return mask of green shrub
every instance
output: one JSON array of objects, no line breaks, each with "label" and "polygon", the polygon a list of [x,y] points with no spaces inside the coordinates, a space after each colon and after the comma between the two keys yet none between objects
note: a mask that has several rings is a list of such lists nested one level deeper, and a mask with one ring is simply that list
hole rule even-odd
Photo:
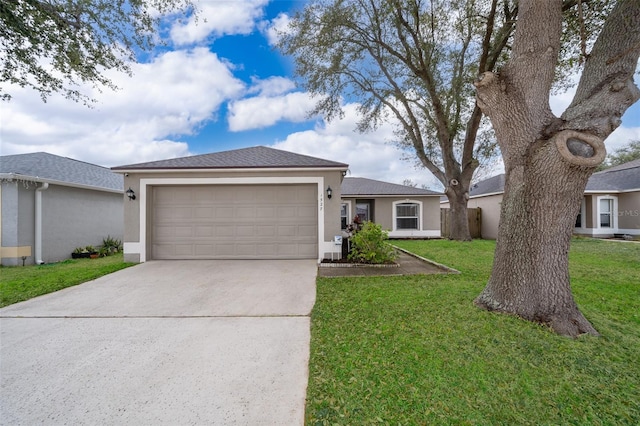
[{"label": "green shrub", "polygon": [[355,233],[351,238],[351,251],[348,256],[349,260],[362,263],[379,264],[390,263],[394,261],[397,256],[392,246],[386,241],[388,238],[388,233],[382,229],[380,225],[368,221],[363,224],[362,228]]}]

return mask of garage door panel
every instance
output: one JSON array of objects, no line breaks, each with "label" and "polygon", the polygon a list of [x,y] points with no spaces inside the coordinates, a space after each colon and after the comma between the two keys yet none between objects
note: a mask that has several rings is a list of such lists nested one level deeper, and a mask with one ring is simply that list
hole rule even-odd
[{"label": "garage door panel", "polygon": [[151,257],[157,259],[274,258],[315,258],[317,254],[317,198],[315,185],[232,185],[214,186],[203,186],[157,187],[153,188]]},{"label": "garage door panel", "polygon": [[271,220],[276,218],[276,208],[274,207],[256,207],[256,218],[260,220]]}]

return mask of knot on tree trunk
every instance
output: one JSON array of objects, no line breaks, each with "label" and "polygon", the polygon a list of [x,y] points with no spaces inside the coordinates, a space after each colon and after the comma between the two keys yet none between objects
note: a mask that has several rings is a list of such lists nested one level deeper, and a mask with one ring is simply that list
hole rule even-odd
[{"label": "knot on tree trunk", "polygon": [[563,130],[555,135],[552,140],[554,142],[562,159],[572,165],[587,167],[595,167],[602,163],[606,156],[606,150],[602,139],[592,134],[584,133],[572,130]]}]

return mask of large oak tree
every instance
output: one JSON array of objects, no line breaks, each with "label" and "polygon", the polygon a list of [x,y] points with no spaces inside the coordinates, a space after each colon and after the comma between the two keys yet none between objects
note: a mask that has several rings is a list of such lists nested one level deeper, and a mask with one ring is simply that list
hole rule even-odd
[{"label": "large oak tree", "polygon": [[329,120],[339,115],[344,98],[359,102],[362,119],[357,127],[361,131],[374,130],[379,122],[392,117],[397,126],[396,143],[414,153],[418,164],[430,171],[443,185],[451,206],[451,239],[470,240],[467,216],[468,191],[474,172],[483,160],[496,154],[494,138],[478,137],[481,131],[482,112],[475,102],[472,81],[479,73],[494,70],[501,61],[513,31],[517,7],[513,1],[391,0],[316,0],[309,4],[292,19],[291,31],[283,36],[280,48],[295,59],[297,73],[309,91],[322,97],[313,113],[323,113]]},{"label": "large oak tree", "polygon": [[520,0],[513,49],[507,64],[498,72],[486,72],[476,81],[478,105],[491,120],[504,159],[506,180],[493,270],[487,286],[476,300],[478,305],[487,309],[513,314],[529,320],[547,324],[559,334],[573,336],[586,333],[598,335],[596,330],[578,309],[571,292],[568,265],[568,255],[573,227],[588,179],[605,157],[604,139],[620,125],[623,113],[640,98],[640,92],[633,80],[640,54],[640,0],[618,0],[607,18],[591,50],[586,56],[582,73],[573,101],[560,117],[554,116],[549,105],[550,93],[558,65],[563,27],[562,0]]}]

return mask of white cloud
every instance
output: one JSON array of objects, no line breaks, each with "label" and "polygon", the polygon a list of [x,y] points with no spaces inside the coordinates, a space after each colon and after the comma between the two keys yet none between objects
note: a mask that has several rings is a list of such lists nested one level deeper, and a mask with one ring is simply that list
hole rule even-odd
[{"label": "white cloud", "polygon": [[300,92],[296,92],[278,96],[258,96],[240,100],[230,103],[229,108],[228,122],[230,131],[240,131],[267,127],[275,124],[281,121],[302,122],[308,120],[308,113],[315,105],[315,101],[309,94]]},{"label": "white cloud", "polygon": [[160,56],[150,63],[133,65],[133,78],[116,72],[108,74],[121,90],[91,94],[99,101],[92,110],[56,95],[44,104],[35,92],[27,89],[12,88],[13,100],[0,104],[2,118],[2,155],[39,151],[44,151],[106,166],[119,165],[189,155],[187,143],[172,140],[173,135],[192,134],[209,120],[213,120],[221,104],[243,92],[244,84],[232,75],[227,65],[207,49],[200,48],[189,51],[173,51]]},{"label": "white cloud", "polygon": [[286,34],[291,31],[290,24],[291,20],[289,16],[285,13],[280,13],[274,19],[267,23],[265,23],[263,31],[268,41],[271,46],[276,46],[282,33]]},{"label": "white cloud", "polygon": [[640,127],[624,127],[620,126],[605,140],[605,144],[607,151],[607,153],[611,153],[629,144],[629,142],[636,140],[640,140]]},{"label": "white cloud", "polygon": [[275,96],[284,94],[295,89],[297,85],[290,79],[285,77],[273,76],[266,79],[253,79],[253,84],[247,93],[257,93],[263,96]]},{"label": "white cloud", "polygon": [[439,190],[439,182],[425,169],[416,169],[413,163],[401,159],[404,153],[389,142],[393,137],[393,129],[391,124],[385,124],[375,131],[362,134],[355,131],[359,115],[357,111],[357,104],[349,104],[344,106],[345,117],[318,126],[313,130],[290,134],[285,139],[274,144],[275,148],[345,163],[349,164],[350,176],[363,177],[400,184],[406,179],[410,179],[419,186],[424,185]]},{"label": "white cloud", "polygon": [[189,17],[186,22],[179,19],[175,20],[170,32],[171,38],[176,45],[186,45],[206,40],[209,36],[218,37],[225,35],[241,34],[245,35],[250,33],[255,29],[256,23],[264,14],[264,7],[270,0],[228,0],[222,1],[196,0],[195,5],[198,10],[198,15]]}]

